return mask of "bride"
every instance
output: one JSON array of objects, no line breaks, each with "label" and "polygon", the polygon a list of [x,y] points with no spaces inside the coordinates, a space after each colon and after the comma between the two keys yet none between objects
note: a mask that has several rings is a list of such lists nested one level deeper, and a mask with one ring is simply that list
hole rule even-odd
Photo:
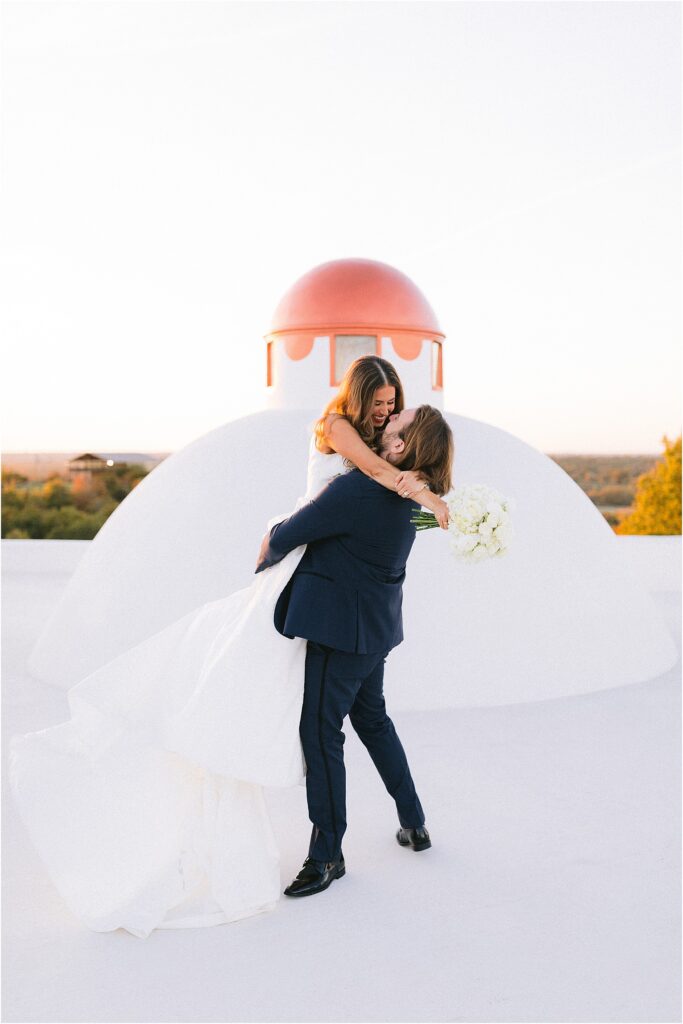
[{"label": "bride", "polygon": [[[306,549],[302,546],[259,575],[249,587],[195,609],[85,677],[68,691],[70,721],[11,740],[11,788],[24,824],[55,885],[71,911],[95,932],[121,928],[145,938],[155,929],[216,925],[273,909],[281,892],[278,853],[265,804],[263,786],[295,786],[306,774],[299,739],[306,640],[283,638],[273,626],[274,605]],[[393,365],[378,356],[356,359],[312,433],[309,450],[307,489],[297,508],[316,495],[334,477],[354,465],[379,483],[432,509],[444,528],[448,520],[447,506],[412,472],[399,473],[372,449],[388,418],[403,410],[403,388]]]}]

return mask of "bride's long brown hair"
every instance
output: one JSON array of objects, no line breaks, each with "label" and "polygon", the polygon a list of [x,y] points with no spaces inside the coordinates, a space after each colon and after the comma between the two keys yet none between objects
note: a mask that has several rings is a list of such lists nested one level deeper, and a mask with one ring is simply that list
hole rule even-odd
[{"label": "bride's long brown hair", "polygon": [[344,417],[351,423],[368,446],[373,447],[378,433],[372,421],[374,395],[379,388],[391,385],[395,390],[395,401],[394,412],[399,413],[404,407],[404,398],[402,385],[399,376],[391,363],[375,354],[358,358],[348,368],[340,385],[338,393],[328,403],[315,428],[316,444],[325,443],[325,420],[331,414],[336,414]]}]

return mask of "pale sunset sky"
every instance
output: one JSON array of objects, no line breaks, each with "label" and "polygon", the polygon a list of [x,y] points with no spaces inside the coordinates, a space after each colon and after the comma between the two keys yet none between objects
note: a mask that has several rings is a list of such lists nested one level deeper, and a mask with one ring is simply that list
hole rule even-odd
[{"label": "pale sunset sky", "polygon": [[446,334],[444,361],[446,409],[502,427],[543,451],[554,453],[661,453],[661,435],[680,432],[681,224],[681,5],[675,2],[323,2],[5,2],[2,6],[3,275],[5,283],[2,450],[8,451],[175,451],[209,430],[264,406],[264,334],[280,295],[303,273],[326,260],[356,256],[385,261],[409,275],[428,297]]}]

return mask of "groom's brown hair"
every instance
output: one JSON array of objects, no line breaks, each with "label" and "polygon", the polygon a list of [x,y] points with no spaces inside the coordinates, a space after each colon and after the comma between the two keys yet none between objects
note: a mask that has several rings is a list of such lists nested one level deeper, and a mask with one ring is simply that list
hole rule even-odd
[{"label": "groom's brown hair", "polygon": [[402,470],[413,470],[420,473],[425,479],[433,493],[442,496],[452,489],[452,466],[454,447],[452,431],[439,410],[428,405],[421,405],[416,410],[413,420],[397,433],[404,440],[405,447],[399,459],[394,461],[394,466]]}]

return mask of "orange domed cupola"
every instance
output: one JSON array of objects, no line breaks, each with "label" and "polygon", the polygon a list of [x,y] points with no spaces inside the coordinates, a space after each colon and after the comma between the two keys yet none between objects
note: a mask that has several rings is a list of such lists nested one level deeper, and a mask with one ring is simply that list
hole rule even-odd
[{"label": "orange domed cupola", "polygon": [[395,364],[412,405],[424,400],[441,406],[443,333],[432,308],[418,287],[402,272],[384,263],[366,259],[355,258],[332,261],[320,265],[299,278],[284,295],[276,309],[266,338],[268,359],[267,381],[271,405],[314,407],[327,401],[350,363],[360,355],[379,354]]},{"label": "orange domed cupola", "polygon": [[282,298],[273,316],[270,331],[274,334],[283,332],[335,327],[344,328],[355,326],[367,328],[416,332],[443,336],[433,310],[420,290],[405,274],[387,264],[365,259],[344,259],[329,262],[318,266],[298,279]]}]

